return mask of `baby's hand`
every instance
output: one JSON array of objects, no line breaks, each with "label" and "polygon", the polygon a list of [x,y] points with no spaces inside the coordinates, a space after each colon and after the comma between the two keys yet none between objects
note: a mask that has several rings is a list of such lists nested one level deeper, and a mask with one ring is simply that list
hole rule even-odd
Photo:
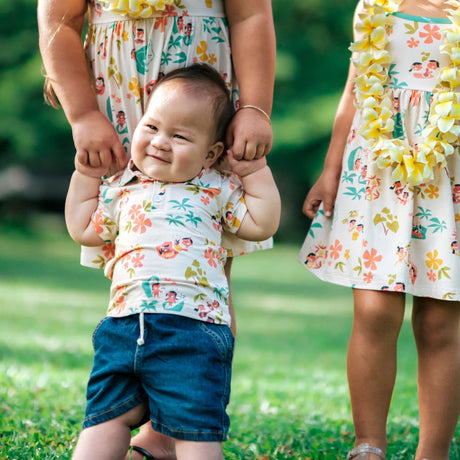
[{"label": "baby's hand", "polygon": [[127,162],[127,155],[122,145],[119,140],[116,132],[109,120],[99,111],[95,110],[87,113],[82,117],[72,124],[73,137],[76,150],[76,164],[78,163],[80,172],[86,175],[90,175],[94,177],[101,171],[105,171],[101,176],[106,174],[110,171],[112,174],[126,166]]},{"label": "baby's hand", "polygon": [[110,168],[104,165],[97,167],[90,166],[86,164],[82,164],[79,160],[78,155],[75,155],[75,159],[74,162],[76,171],[85,176],[88,177],[100,179],[104,176],[108,175]]},{"label": "baby's hand", "polygon": [[236,112],[227,130],[226,143],[230,146],[236,159],[252,160],[262,158],[270,152],[272,145],[273,135],[270,121],[264,114],[255,109],[247,108]]},{"label": "baby's hand", "polygon": [[261,169],[267,165],[267,162],[265,156],[259,159],[251,160],[237,160],[234,154],[230,149],[227,152],[228,161],[232,172],[236,174],[242,178],[251,174]]}]

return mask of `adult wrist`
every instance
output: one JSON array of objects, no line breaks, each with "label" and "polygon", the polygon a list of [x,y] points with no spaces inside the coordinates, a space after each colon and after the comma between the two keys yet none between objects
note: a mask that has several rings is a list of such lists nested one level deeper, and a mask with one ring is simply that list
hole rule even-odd
[{"label": "adult wrist", "polygon": [[255,110],[259,112],[265,116],[271,125],[271,118],[269,114],[264,110],[262,108],[255,105],[250,104],[246,104],[241,106],[240,106],[237,111],[239,111],[245,109],[250,109]]}]

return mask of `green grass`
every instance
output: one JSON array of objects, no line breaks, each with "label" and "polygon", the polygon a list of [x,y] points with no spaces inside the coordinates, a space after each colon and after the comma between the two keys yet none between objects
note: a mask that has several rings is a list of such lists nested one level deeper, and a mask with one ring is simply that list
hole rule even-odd
[{"label": "green grass", "polygon": [[[234,299],[237,311],[238,337],[235,356],[231,403],[229,409],[232,424],[229,439],[224,448],[227,459],[343,459],[353,443],[353,437],[345,369],[345,353],[352,320],[350,290],[319,282],[296,262],[297,247],[282,246],[235,260],[232,274]],[[0,288],[2,320],[0,324],[0,459],[68,459],[78,436],[85,405],[85,387],[92,360],[91,332],[105,312],[108,293],[108,282],[100,271],[79,267],[79,249],[63,231],[61,222],[45,221],[36,231],[20,231],[4,226],[0,227]],[[415,371],[416,356],[409,322],[405,321],[399,344],[399,370],[389,424],[389,459],[412,459],[417,441],[417,405]],[[458,428],[450,459],[460,460]]]}]

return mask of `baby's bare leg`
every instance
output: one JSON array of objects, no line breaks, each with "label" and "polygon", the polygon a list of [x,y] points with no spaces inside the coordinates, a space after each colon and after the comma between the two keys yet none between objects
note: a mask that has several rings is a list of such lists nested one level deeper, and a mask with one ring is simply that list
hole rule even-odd
[{"label": "baby's bare leg", "polygon": [[222,448],[222,443],[218,442],[198,442],[190,441],[176,440],[176,452],[178,460],[224,460]]},{"label": "baby's bare leg", "polygon": [[[174,439],[163,434],[153,430],[150,421],[141,426],[139,433],[131,439],[131,445],[141,447],[151,454],[156,460],[176,460],[176,457],[174,443]],[[131,456],[133,460],[143,460],[144,456],[140,453],[132,450]],[[129,455],[125,458],[129,459]]]},{"label": "baby's bare leg", "polygon": [[90,459],[107,460],[124,460],[129,446],[131,431],[130,426],[136,425],[142,417],[145,412],[145,406],[142,404],[113,419],[103,423],[86,428],[80,434],[72,459],[75,460],[86,460]]}]

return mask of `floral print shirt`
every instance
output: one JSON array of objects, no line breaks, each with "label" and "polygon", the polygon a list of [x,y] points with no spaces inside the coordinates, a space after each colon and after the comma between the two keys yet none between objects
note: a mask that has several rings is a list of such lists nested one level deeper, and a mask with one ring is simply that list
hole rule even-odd
[{"label": "floral print shirt", "polygon": [[224,272],[227,251],[221,246],[222,230],[236,233],[247,210],[244,200],[242,186],[237,176],[212,169],[203,169],[199,175],[185,183],[168,183],[152,180],[133,168],[132,161],[126,171],[111,183],[105,182],[101,185],[98,208],[93,215],[92,222],[97,232],[106,243],[103,249],[110,260],[105,269],[105,275],[112,280],[108,315],[119,317],[143,312],[176,314],[204,321],[230,325],[228,306],[229,289]]}]

